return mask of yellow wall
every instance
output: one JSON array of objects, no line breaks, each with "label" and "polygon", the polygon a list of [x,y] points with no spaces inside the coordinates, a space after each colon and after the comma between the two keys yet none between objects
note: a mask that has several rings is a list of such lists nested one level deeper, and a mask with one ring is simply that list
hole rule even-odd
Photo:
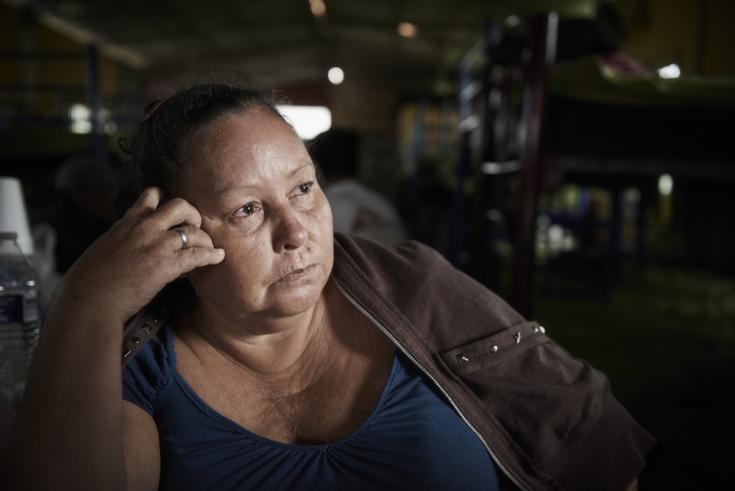
[{"label": "yellow wall", "polygon": [[[56,114],[72,102],[84,102],[86,98],[84,91],[87,84],[86,46],[71,39],[51,29],[36,21],[29,25],[20,10],[4,5],[0,5],[0,50],[7,52],[22,52],[28,49],[35,51],[49,51],[59,53],[73,53],[81,56],[77,59],[55,60],[0,60],[0,84],[23,86],[26,83],[80,87],[83,92],[69,98],[53,94],[41,94],[33,97],[34,113],[44,115]],[[103,98],[115,95],[119,91],[132,88],[125,86],[132,77],[133,70],[100,54],[98,58],[98,74],[100,93]],[[20,94],[10,97],[3,93],[2,98],[16,105],[29,100],[27,95]]]}]

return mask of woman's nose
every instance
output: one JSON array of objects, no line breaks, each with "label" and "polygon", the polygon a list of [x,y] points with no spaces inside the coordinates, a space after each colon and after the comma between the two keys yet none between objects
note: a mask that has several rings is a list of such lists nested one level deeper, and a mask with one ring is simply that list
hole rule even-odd
[{"label": "woman's nose", "polygon": [[279,253],[291,250],[296,250],[305,245],[308,239],[308,232],[297,215],[292,211],[287,211],[282,215],[274,232],[273,243],[275,252]]}]

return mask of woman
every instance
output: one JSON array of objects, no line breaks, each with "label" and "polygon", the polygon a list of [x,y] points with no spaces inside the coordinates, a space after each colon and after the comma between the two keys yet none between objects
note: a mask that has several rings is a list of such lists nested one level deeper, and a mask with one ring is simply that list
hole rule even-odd
[{"label": "woman", "polygon": [[[501,300],[447,264],[435,253],[413,242],[393,250],[361,239],[332,235],[330,208],[316,180],[317,171],[301,141],[269,102],[254,92],[226,86],[195,86],[156,105],[144,119],[130,149],[146,188],[126,214],[79,259],[67,276],[46,321],[9,460],[16,487],[38,489],[338,489],[625,489],[634,482],[652,440],[611,396],[604,377],[554,344],[539,325],[524,320]],[[119,356],[124,323],[153,299],[162,288],[183,275],[193,290],[170,303],[165,327],[121,370]]]}]

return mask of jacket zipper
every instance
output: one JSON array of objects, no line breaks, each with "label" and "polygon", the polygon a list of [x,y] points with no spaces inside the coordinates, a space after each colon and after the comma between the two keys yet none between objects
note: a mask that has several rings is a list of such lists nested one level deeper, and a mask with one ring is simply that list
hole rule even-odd
[{"label": "jacket zipper", "polygon": [[418,362],[415,358],[395,337],[391,332],[387,329],[368,311],[353,298],[350,294],[346,292],[338,282],[336,282],[340,290],[350,302],[354,306],[388,337],[395,346],[418,368],[430,379],[446,398],[457,413],[464,422],[481,441],[494,462],[501,470],[517,487],[523,491],[531,491],[530,489],[522,485],[518,479],[513,476],[493,452],[482,435],[479,432],[468,420],[448,393],[433,375]]}]

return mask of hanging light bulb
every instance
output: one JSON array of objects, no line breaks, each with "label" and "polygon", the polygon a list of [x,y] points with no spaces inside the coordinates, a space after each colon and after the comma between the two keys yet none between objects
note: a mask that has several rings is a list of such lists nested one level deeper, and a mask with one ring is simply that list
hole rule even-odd
[{"label": "hanging light bulb", "polygon": [[323,0],[309,0],[309,6],[312,13],[315,17],[323,17],[326,13],[326,6]]},{"label": "hanging light bulb", "polygon": [[397,31],[400,36],[407,38],[412,38],[416,36],[418,32],[418,30],[415,24],[408,22],[400,22],[397,27]]},{"label": "hanging light bulb", "polygon": [[328,71],[327,76],[330,82],[335,85],[338,85],[342,83],[344,79],[344,74],[343,70],[339,67],[331,67]]}]

